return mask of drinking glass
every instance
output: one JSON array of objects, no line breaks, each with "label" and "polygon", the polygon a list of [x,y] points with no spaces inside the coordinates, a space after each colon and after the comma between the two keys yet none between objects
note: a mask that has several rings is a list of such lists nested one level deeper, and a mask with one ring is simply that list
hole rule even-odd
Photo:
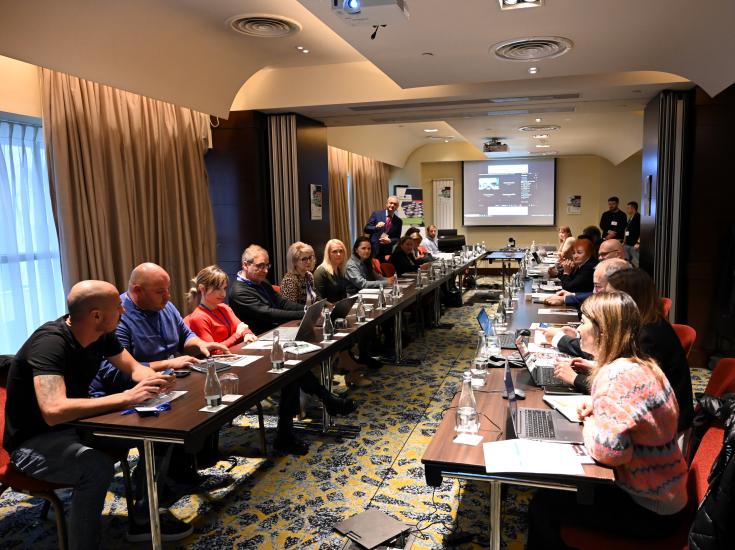
[{"label": "drinking glass", "polygon": [[239,378],[236,374],[232,373],[225,373],[219,376],[223,395],[239,395]]}]

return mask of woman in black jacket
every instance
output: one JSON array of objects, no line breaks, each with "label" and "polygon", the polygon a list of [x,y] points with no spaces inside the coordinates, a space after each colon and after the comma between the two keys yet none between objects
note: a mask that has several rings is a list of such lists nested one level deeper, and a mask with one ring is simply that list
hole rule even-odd
[{"label": "woman in black jacket", "polygon": [[566,260],[562,262],[563,273],[559,276],[563,289],[569,292],[593,292],[593,274],[598,262],[593,255],[593,245],[591,241],[585,238],[578,237],[574,245],[571,261]]}]

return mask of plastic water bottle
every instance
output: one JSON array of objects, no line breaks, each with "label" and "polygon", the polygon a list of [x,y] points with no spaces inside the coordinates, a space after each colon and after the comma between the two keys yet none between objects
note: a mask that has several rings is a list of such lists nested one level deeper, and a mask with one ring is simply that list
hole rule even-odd
[{"label": "plastic water bottle", "polygon": [[331,310],[327,308],[324,308],[324,313],[323,334],[324,340],[331,340],[334,335],[334,327],[331,318]]},{"label": "plastic water bottle", "polygon": [[363,302],[362,295],[358,295],[358,300],[356,310],[356,321],[359,323],[364,323],[366,319],[366,313],[365,308]]},{"label": "plastic water bottle", "polygon": [[465,433],[476,434],[479,430],[478,414],[475,399],[472,388],[472,375],[470,371],[466,371],[463,375],[462,387],[456,415],[456,421],[455,430],[460,433]]},{"label": "plastic water bottle", "polygon": [[379,291],[377,299],[377,303],[376,307],[380,310],[385,309],[386,303],[384,288],[382,284],[381,284],[379,288]]},{"label": "plastic water bottle", "polygon": [[415,285],[418,290],[422,287],[422,275],[421,270],[419,267],[416,272],[416,278]]},{"label": "plastic water bottle", "polygon": [[394,299],[394,303],[401,296],[401,292],[399,284],[397,278],[396,281],[393,286],[392,291],[392,296]]},{"label": "plastic water bottle", "polygon": [[487,354],[486,345],[486,335],[484,330],[478,330],[477,335],[478,337],[478,341],[476,350],[475,357],[483,357],[481,358],[487,357],[486,352]]},{"label": "plastic water bottle", "polygon": [[220,382],[216,370],[216,365],[213,358],[209,357],[206,363],[207,369],[207,373],[204,388],[205,399],[207,407],[216,407],[222,404],[222,391]]},{"label": "plastic water bottle", "polygon": [[280,336],[277,328],[273,333],[273,342],[271,350],[271,354],[272,370],[279,371],[284,369],[284,351],[281,343],[280,342]]}]

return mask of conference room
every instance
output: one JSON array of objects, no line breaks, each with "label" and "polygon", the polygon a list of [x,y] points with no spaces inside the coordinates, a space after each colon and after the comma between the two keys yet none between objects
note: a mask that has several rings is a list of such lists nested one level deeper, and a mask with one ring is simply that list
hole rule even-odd
[{"label": "conference room", "polygon": [[[499,286],[520,267],[516,259],[489,257],[514,241],[518,250],[556,250],[561,226],[576,237],[599,223],[613,196],[623,212],[633,201],[640,217],[640,242],[625,243],[668,303],[668,322],[693,327],[697,336],[687,356],[694,394],[703,393],[715,364],[735,355],[731,299],[733,234],[728,196],[730,127],[735,109],[735,69],[728,54],[735,42],[728,26],[735,8],[730,1],[585,2],[480,0],[458,3],[435,0],[393,1],[254,0],[91,2],[0,2],[0,183],[6,215],[2,224],[0,354],[14,356],[36,328],[67,313],[67,294],[80,280],[99,279],[126,293],[133,269],[147,261],[161,266],[170,278],[170,304],[187,316],[185,294],[202,268],[217,264],[228,276],[228,293],[237,285],[245,248],[256,243],[268,252],[266,284],[279,286],[290,269],[288,247],[299,241],[313,247],[313,271],[322,265],[328,240],[341,240],[348,260],[372,213],[385,211],[388,197],[396,196],[403,233],[417,226],[423,239],[433,224],[445,262],[431,262],[419,289],[414,272],[397,282],[404,294],[362,326],[349,316],[336,341],[303,360],[285,375],[268,374],[267,350],[229,350],[259,357],[251,366],[229,368],[240,377],[240,401],[191,425],[177,403],[154,419],[105,414],[120,433],[140,438],[159,421],[157,437],[193,453],[219,433],[212,463],[196,470],[198,483],[169,506],[171,514],[194,530],[176,544],[184,547],[341,548],[347,540],[334,526],[367,510],[378,510],[409,527],[413,548],[524,546],[529,531],[528,508],[537,488],[526,478],[499,488],[477,473],[427,468],[426,454],[453,415],[452,400],[459,398],[463,374],[476,355],[479,309],[497,312]],[[304,396],[293,425],[309,450],[303,457],[275,449],[281,389],[307,371],[341,399],[354,401],[357,411],[337,419],[317,399]],[[39,522],[42,500],[8,488],[0,496],[0,538],[9,548],[60,546],[53,514]],[[103,547],[127,547],[128,506],[119,460],[102,511]],[[578,319],[564,315],[554,321],[530,314],[543,306],[521,300],[507,330]],[[365,351],[383,367],[359,367],[369,386],[346,382],[340,366]],[[506,402],[477,391],[476,398],[503,417]],[[195,372],[173,383],[185,389],[203,386],[205,375]],[[529,384],[513,379],[527,393],[525,406],[545,406]],[[493,391],[503,390],[503,367],[487,374]],[[140,448],[127,458],[133,473],[142,465]],[[58,491],[68,517],[73,496],[64,488]],[[377,304],[377,290],[362,293],[366,305]],[[385,256],[372,265],[387,277]],[[482,443],[466,452],[483,454]],[[499,432],[488,429],[485,444]]]}]

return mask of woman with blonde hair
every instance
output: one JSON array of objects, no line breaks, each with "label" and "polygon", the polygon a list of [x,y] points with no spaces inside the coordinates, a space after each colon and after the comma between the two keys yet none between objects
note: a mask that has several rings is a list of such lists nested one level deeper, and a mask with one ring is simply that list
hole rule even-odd
[{"label": "woman with blonde hair", "polygon": [[538,491],[529,509],[530,524],[527,549],[568,548],[560,536],[560,522],[613,532],[637,538],[664,538],[672,534],[685,518],[687,499],[687,467],[677,441],[677,426],[679,411],[674,391],[657,363],[639,350],[639,335],[641,316],[633,299],[627,293],[615,291],[595,294],[582,303],[581,348],[598,360],[592,371],[591,402],[583,404],[578,412],[584,423],[583,433],[586,451],[594,460],[615,469],[615,484],[597,486],[592,504],[579,504],[575,495],[552,491]]},{"label": "woman with blonde hair", "polygon": [[560,226],[558,233],[558,244],[557,253],[561,256],[567,240],[573,236],[571,230],[569,226]]},{"label": "woman with blonde hair", "polygon": [[287,252],[287,265],[288,271],[283,277],[280,285],[281,289],[280,293],[283,297],[300,304],[305,305],[310,305],[317,301],[319,297],[315,291],[312,271],[315,265],[315,256],[314,249],[309,245],[301,241],[297,241],[290,246]]},{"label": "woman with blonde hair", "polygon": [[314,273],[314,284],[317,294],[332,303],[335,303],[347,296],[347,280],[344,276],[348,258],[346,247],[342,241],[338,239],[330,239],[325,246],[323,260]]},{"label": "woman with blonde hair", "polygon": [[195,334],[206,341],[223,343],[227,348],[242,341],[251,342],[257,339],[245,323],[240,321],[229,306],[223,302],[226,296],[229,279],[226,273],[215,264],[202,269],[192,281],[194,285],[186,295],[186,300],[192,312],[184,320]]}]

